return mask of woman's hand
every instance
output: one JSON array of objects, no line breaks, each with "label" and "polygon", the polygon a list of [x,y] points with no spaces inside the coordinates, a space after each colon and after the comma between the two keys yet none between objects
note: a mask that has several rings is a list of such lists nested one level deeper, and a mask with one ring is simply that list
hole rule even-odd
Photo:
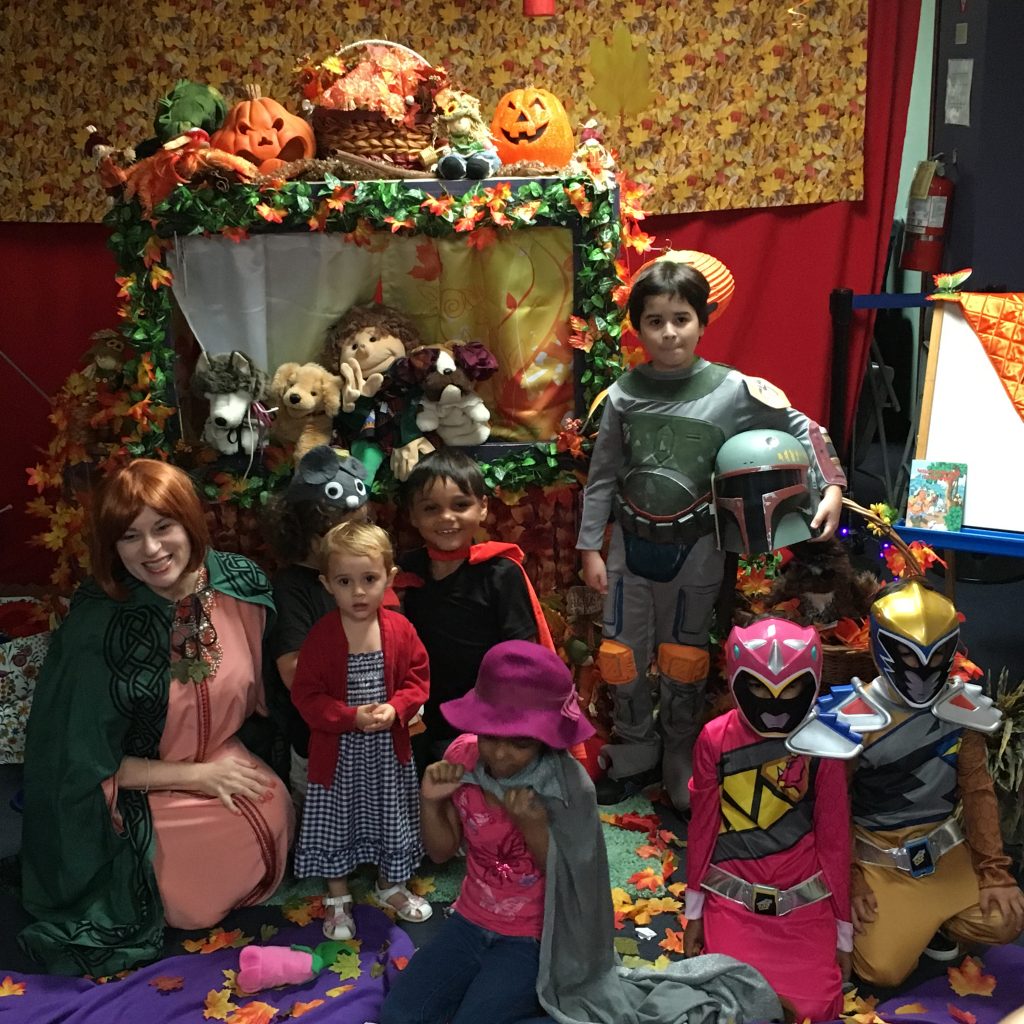
[{"label": "woman's hand", "polygon": [[702,918],[687,919],[684,931],[684,956],[693,957],[702,954],[704,949],[704,927]]},{"label": "woman's hand", "polygon": [[842,509],[842,490],[838,485],[832,484],[826,488],[810,525],[812,530],[821,528],[819,535],[811,538],[812,542],[819,542],[827,540],[834,535],[838,525]]},{"label": "woman's hand", "polygon": [[862,934],[865,930],[866,925],[874,923],[877,918],[878,907],[876,898],[873,892],[869,890],[865,894],[851,896],[851,919],[855,933]]},{"label": "woman's hand", "polygon": [[465,769],[463,765],[451,763],[443,760],[427,766],[421,784],[421,795],[424,800],[433,801],[441,801],[449,798],[461,785]]},{"label": "woman's hand", "polygon": [[586,585],[604,595],[608,593],[608,585],[606,565],[599,551],[591,550],[583,550],[581,554],[581,575]]},{"label": "woman's hand", "polygon": [[230,755],[217,761],[197,763],[198,783],[195,787],[199,792],[218,799],[233,813],[240,813],[234,802],[233,797],[244,797],[258,803],[271,795],[270,780],[257,762],[243,757]]}]

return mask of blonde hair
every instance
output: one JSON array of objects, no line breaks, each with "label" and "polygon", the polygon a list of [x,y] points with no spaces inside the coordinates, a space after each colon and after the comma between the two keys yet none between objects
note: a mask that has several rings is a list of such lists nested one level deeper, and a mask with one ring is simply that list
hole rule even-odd
[{"label": "blonde hair", "polygon": [[394,556],[391,541],[387,533],[377,525],[361,521],[346,521],[335,526],[327,532],[320,543],[319,560],[321,572],[326,575],[329,571],[329,560],[333,555],[379,557],[383,564],[386,573],[390,573],[394,565]]}]

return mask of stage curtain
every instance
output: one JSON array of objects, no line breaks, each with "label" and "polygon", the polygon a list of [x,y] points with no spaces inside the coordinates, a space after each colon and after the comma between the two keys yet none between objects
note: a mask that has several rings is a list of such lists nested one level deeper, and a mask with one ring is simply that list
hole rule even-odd
[{"label": "stage curtain", "polygon": [[[736,278],[736,292],[727,310],[707,331],[700,350],[705,356],[770,380],[785,390],[793,405],[828,427],[842,422],[848,436],[865,371],[873,317],[855,313],[848,357],[842,365],[833,365],[829,296],[834,288],[847,287],[860,294],[879,290],[898,185],[920,10],[920,0],[895,3],[878,0],[869,6],[865,195],[863,201],[652,218],[642,224],[663,245],[707,251],[724,260]],[[845,381],[843,409],[829,409],[832,374],[841,374]]]},{"label": "stage curtain", "polygon": [[[106,249],[107,229],[99,224],[36,224],[0,223],[0,248],[6,324],[0,338],[0,350],[49,396],[57,392],[91,345],[92,332],[118,326],[114,256]],[[0,585],[46,583],[54,565],[49,552],[29,544],[29,539],[45,527],[45,521],[26,515],[25,504],[38,494],[27,482],[26,467],[37,464],[54,434],[48,419],[51,408],[47,400],[4,359],[0,357],[0,437],[0,508],[9,504],[13,507],[0,515]]]}]

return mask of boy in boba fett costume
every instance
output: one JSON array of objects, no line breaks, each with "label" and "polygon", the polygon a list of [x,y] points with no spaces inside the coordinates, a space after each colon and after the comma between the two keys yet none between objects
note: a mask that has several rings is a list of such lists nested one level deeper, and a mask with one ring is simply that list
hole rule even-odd
[{"label": "boy in boba fett costume", "polygon": [[[783,447],[795,437],[807,459],[807,485],[822,496],[810,524],[823,540],[835,533],[845,478],[825,430],[791,407],[783,393],[767,382],[699,358],[694,351],[710,318],[732,294],[732,276],[719,261],[698,252],[671,252],[640,269],[634,279],[628,302],[629,317],[651,361],[623,374],[609,389],[591,461],[578,540],[584,582],[605,595],[604,639],[597,659],[613,698],[614,740],[601,751],[609,776],[598,784],[598,801],[610,804],[660,777],[675,808],[688,809],[692,747],[698,731],[708,670],[708,629],[723,574],[724,554],[716,541],[711,482],[716,459],[725,442],[746,431],[774,432]],[[738,473],[718,503],[732,531],[742,520],[744,533],[765,531],[769,538],[787,510],[782,503],[774,512],[765,505],[767,527],[744,515]],[[658,724],[646,671],[654,659],[660,683]],[[609,516],[615,518],[606,566],[600,553]],[[745,452],[733,450],[726,476],[741,467]],[[693,265],[703,265],[715,286],[699,271]],[[776,537],[770,548],[789,542]]]}]

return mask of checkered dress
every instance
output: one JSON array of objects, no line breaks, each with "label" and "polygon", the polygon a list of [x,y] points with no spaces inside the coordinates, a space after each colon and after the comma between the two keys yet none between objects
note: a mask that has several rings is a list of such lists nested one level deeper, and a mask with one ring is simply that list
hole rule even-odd
[{"label": "checkered dress", "polygon": [[[311,782],[308,789],[301,828],[294,858],[294,874],[299,877],[341,878],[365,863],[376,865],[383,879],[401,883],[410,877],[424,857],[420,831],[419,792],[414,761],[402,765],[396,757],[390,732],[364,733],[358,731],[342,734],[333,783],[329,789]],[[382,651],[348,655],[347,700],[349,707],[386,700]]]}]

